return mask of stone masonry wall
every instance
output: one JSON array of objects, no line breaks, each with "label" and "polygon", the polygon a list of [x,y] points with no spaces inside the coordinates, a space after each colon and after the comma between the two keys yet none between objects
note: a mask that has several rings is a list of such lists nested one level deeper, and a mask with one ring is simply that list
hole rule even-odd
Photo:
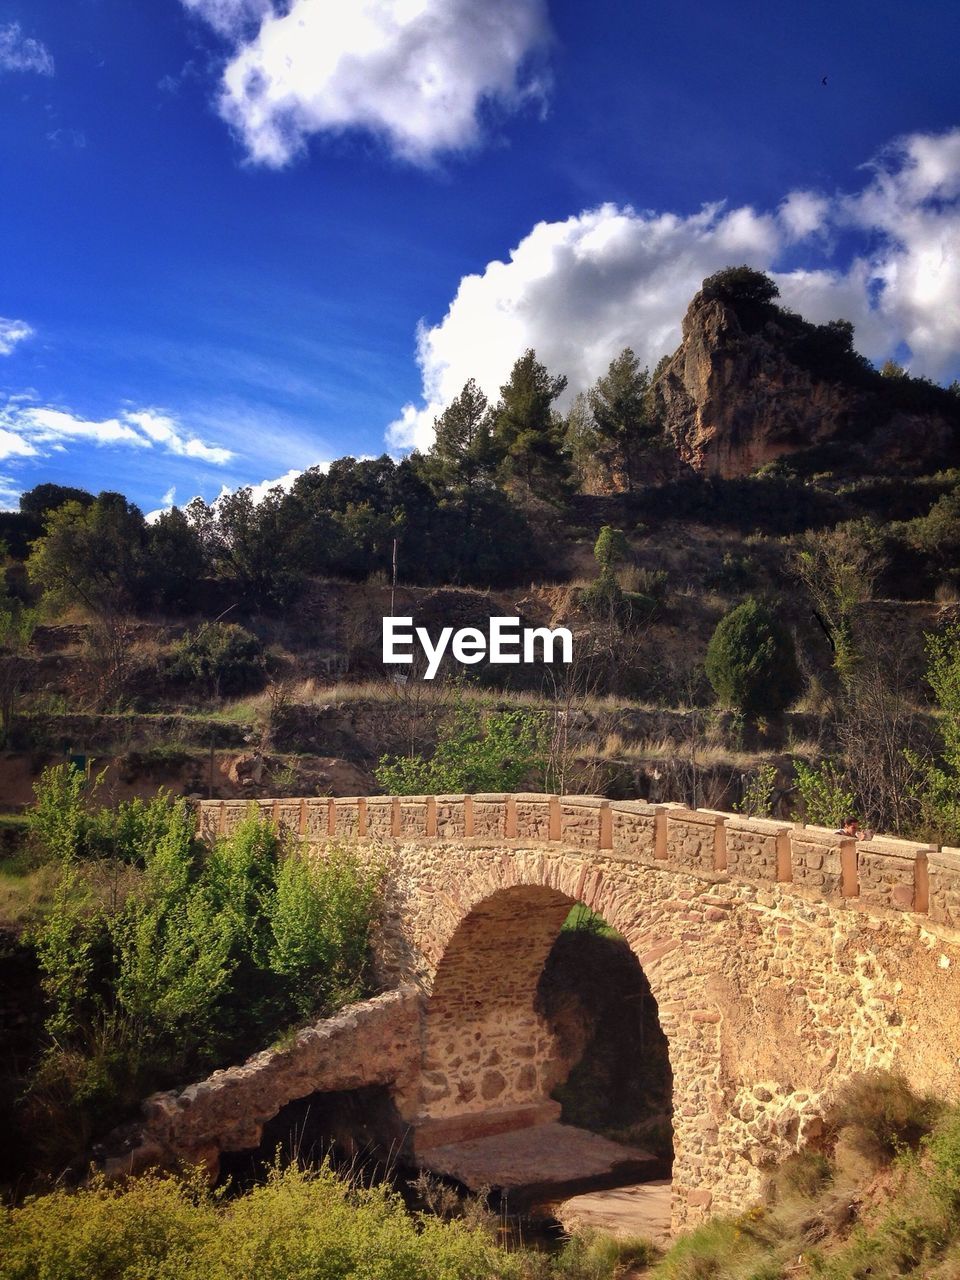
[{"label": "stone masonry wall", "polygon": [[122,1151],[113,1147],[104,1168],[108,1176],[117,1176],[155,1166],[199,1165],[215,1176],[222,1152],[249,1150],[259,1145],[264,1125],[288,1103],[321,1091],[346,1090],[387,1083],[401,1090],[420,1077],[421,995],[417,988],[409,986],[354,1005],[340,1013],[301,1029],[287,1044],[258,1053],[243,1064],[213,1073],[210,1077],[186,1088],[152,1095],[143,1105],[144,1121]]},{"label": "stone masonry wall", "polygon": [[[260,808],[317,847],[338,833],[389,854],[391,873],[379,951],[385,980],[415,982],[424,993],[421,1074],[407,1073],[395,1091],[398,1108],[414,1128],[542,1103],[556,1079],[551,1035],[532,1007],[539,971],[569,905],[582,900],[626,936],[650,983],[668,1041],[674,1078],[674,1222],[681,1226],[716,1211],[740,1210],[760,1193],[767,1168],[815,1131],[826,1103],[850,1075],[876,1066],[901,1070],[919,1087],[960,1098],[960,853],[882,839],[859,843],[821,829],[593,797],[489,796],[264,802]],[[246,807],[208,801],[201,805],[200,828],[208,836],[231,829]]]}]

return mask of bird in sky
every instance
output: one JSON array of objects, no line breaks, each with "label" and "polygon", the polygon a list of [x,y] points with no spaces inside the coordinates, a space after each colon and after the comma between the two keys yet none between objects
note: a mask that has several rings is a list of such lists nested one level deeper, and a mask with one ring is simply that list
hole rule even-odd
[{"label": "bird in sky", "polygon": [[824,74],[821,81],[821,85],[825,87],[827,84],[828,77]]}]

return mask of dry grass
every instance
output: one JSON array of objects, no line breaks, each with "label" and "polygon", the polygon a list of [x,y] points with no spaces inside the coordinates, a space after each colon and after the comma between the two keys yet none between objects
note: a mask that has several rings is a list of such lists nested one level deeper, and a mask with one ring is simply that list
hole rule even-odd
[{"label": "dry grass", "polygon": [[[607,761],[630,761],[663,762],[691,756],[691,744],[680,742],[668,736],[639,738],[628,742],[619,732],[608,733],[603,743],[596,741],[584,744],[579,753],[586,758]],[[765,761],[769,753],[736,749],[720,741],[703,738],[692,753],[701,768],[727,766],[746,771]]]}]

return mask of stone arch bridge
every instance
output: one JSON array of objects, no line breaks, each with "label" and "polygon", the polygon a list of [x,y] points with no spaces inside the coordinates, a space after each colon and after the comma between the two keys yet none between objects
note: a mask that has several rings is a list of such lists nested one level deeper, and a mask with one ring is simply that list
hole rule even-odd
[{"label": "stone arch bridge", "polygon": [[[879,1067],[902,1070],[918,1087],[960,1097],[960,852],[884,838],[858,842],[820,828],[665,805],[577,796],[474,795],[254,801],[258,810],[319,850],[333,839],[353,839],[388,854],[388,908],[378,945],[378,963],[393,993],[298,1038],[298,1051],[278,1062],[267,1053],[180,1094],[159,1095],[147,1104],[146,1142],[169,1150],[188,1122],[221,1150],[251,1145],[282,1096],[301,1097],[315,1090],[386,1081],[417,1148],[534,1123],[550,1113],[557,1054],[553,1034],[533,1001],[543,964],[572,903],[583,902],[624,935],[649,981],[669,1047],[673,1083],[673,1216],[676,1227],[714,1213],[740,1209],[761,1191],[766,1168],[817,1131],[825,1104],[850,1074]],[[200,803],[199,828],[206,839],[228,832],[251,810],[248,802]]]}]

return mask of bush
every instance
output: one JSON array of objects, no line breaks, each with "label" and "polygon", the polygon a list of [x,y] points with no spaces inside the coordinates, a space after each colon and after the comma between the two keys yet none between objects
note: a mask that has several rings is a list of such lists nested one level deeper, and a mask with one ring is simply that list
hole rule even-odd
[{"label": "bush", "polygon": [[795,760],[794,765],[796,785],[800,798],[801,817],[803,821],[812,825],[837,828],[854,812],[854,795],[849,786],[846,774],[830,760],[821,761],[815,768],[799,760]]},{"label": "bush", "polygon": [[485,717],[479,709],[461,703],[455,708],[452,719],[442,728],[433,756],[382,757],[375,772],[376,781],[386,794],[405,795],[499,792],[515,790],[534,769],[543,767],[545,751],[542,723],[536,716],[520,711],[490,713]]},{"label": "bush", "polygon": [[0,1280],[129,1280],[148,1276],[155,1280],[246,1280],[254,1275],[260,1280],[413,1280],[485,1280],[493,1276],[516,1280],[523,1274],[523,1258],[498,1249],[487,1235],[458,1223],[408,1215],[398,1195],[384,1188],[364,1188],[341,1181],[325,1166],[313,1171],[275,1169],[264,1185],[230,1199],[209,1191],[198,1176],[191,1180],[153,1176],[110,1185],[101,1180],[75,1193],[60,1191],[27,1200],[21,1208],[0,1210]]},{"label": "bush", "polygon": [[835,1135],[842,1130],[848,1130],[852,1145],[863,1155],[880,1163],[887,1162],[905,1148],[914,1148],[934,1127],[941,1107],[931,1098],[917,1095],[902,1075],[878,1071],[854,1078],[841,1091],[826,1117],[827,1130]]},{"label": "bush", "polygon": [[220,1065],[268,1041],[296,1019],[329,1012],[365,993],[369,933],[381,875],[345,849],[330,849],[328,858],[308,863],[275,828],[253,816],[208,852],[196,843],[194,818],[184,802],[161,797],[150,805],[151,837],[139,849],[141,866],[132,868],[114,858],[104,873],[75,857],[65,859],[53,907],[34,935],[47,1009],[48,1052],[32,1092],[34,1113],[61,1103],[83,1112],[87,1129],[113,1123],[146,1092],[182,1081],[185,1075]]},{"label": "bush", "polygon": [[171,672],[177,678],[199,682],[205,685],[213,697],[217,698],[224,694],[240,694],[262,683],[265,665],[262,644],[256,636],[238,624],[214,622],[202,624],[195,632],[188,632],[177,645]]},{"label": "bush", "polygon": [[718,624],[709,643],[705,663],[707,675],[720,701],[750,719],[763,718],[778,719],[802,691],[803,681],[797,663],[795,648],[791,635],[775,615],[761,602],[749,599],[725,615]]}]

